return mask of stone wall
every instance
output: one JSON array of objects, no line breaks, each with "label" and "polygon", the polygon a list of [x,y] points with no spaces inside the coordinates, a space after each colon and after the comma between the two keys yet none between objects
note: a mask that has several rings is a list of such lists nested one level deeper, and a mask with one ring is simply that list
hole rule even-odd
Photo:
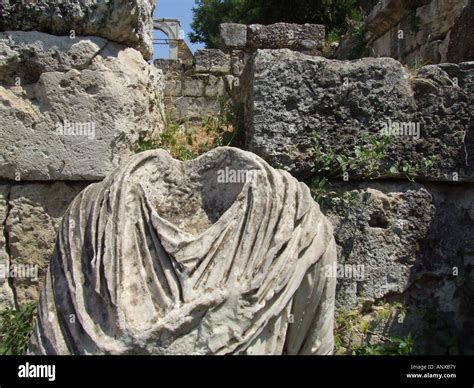
[{"label": "stone wall", "polygon": [[165,78],[165,106],[170,119],[176,121],[196,121],[203,117],[218,114],[221,106],[220,101],[234,98],[235,91],[239,84],[239,79],[248,60],[256,50],[264,48],[269,49],[285,48],[311,55],[321,55],[325,33],[325,27],[321,25],[307,24],[301,25],[297,24],[281,23],[266,26],[260,25],[246,25],[231,23],[225,23],[220,25],[221,44],[219,49],[203,49],[196,52],[192,64],[188,56],[177,61],[160,59],[155,61],[155,66],[163,71]]},{"label": "stone wall", "polygon": [[32,2],[2,2],[0,31],[0,116],[2,145],[0,153],[0,309],[36,301],[53,248],[57,229],[63,215],[73,198],[88,185],[103,178],[132,155],[138,139],[156,137],[164,129],[163,74],[144,59],[151,56],[151,34],[153,1],[141,1],[94,4],[82,1],[73,1],[55,6]]},{"label": "stone wall", "polygon": [[[338,263],[345,271],[363,266],[363,278],[342,275],[338,278],[337,297],[339,305],[347,309],[357,308],[369,317],[384,303],[402,303],[407,311],[402,317],[397,314],[375,330],[385,337],[401,337],[411,334],[414,339],[417,354],[472,354],[474,350],[474,332],[472,326],[474,311],[471,301],[474,296],[474,183],[456,183],[412,182],[397,180],[379,180],[360,182],[334,182],[332,188],[342,193],[354,195],[349,203],[323,203],[323,211],[333,223],[338,251]],[[373,340],[384,342],[380,337]]]},{"label": "stone wall", "polygon": [[146,59],[150,59],[152,55],[153,25],[152,18],[155,0],[117,0],[105,2],[78,0],[40,2],[36,0],[26,1],[2,0],[0,7],[0,31],[11,31],[15,30],[32,31],[38,31],[61,36],[98,36],[136,49],[141,52]]},{"label": "stone wall", "polygon": [[175,121],[199,121],[201,118],[218,114],[220,107],[220,101],[229,97],[234,85],[234,79],[231,63],[231,56],[217,49],[204,49],[196,51],[192,65],[178,61],[161,59],[155,60],[155,66],[163,71],[165,84],[164,93],[164,102],[168,119]]},{"label": "stone wall", "polygon": [[[316,179],[327,176],[329,180],[325,195],[320,197],[321,206],[333,223],[338,250],[338,263],[343,271],[363,268],[363,273],[356,276],[343,272],[338,279],[337,301],[345,309],[357,308],[370,316],[384,303],[402,302],[408,310],[402,318],[397,317],[379,329],[385,337],[412,334],[420,353],[472,353],[474,349],[472,326],[474,311],[470,302],[474,296],[474,199],[472,195],[474,187],[474,123],[472,118],[474,67],[472,63],[430,65],[411,72],[392,58],[368,58],[352,61],[341,61],[309,56],[288,50],[258,50],[248,62],[240,82],[240,100],[245,106],[246,147],[275,165],[305,180],[318,196]],[[364,169],[372,161],[363,159],[366,151],[381,139],[385,128],[392,128],[391,141],[383,150],[383,158],[372,166],[371,173],[355,168],[344,174],[340,171],[331,177],[335,165],[323,164],[326,159],[345,161],[359,153]],[[395,164],[411,166],[409,170],[389,168]],[[428,156],[435,157],[434,162],[425,165]],[[437,333],[437,341],[433,341],[433,333]]]},{"label": "stone wall", "polygon": [[248,52],[253,52],[259,49],[281,49],[285,48],[311,55],[321,55],[325,36],[325,28],[323,25],[309,24],[303,24],[279,23],[268,25],[261,25],[257,24],[249,25],[245,25],[233,23],[224,23],[220,25],[221,43],[221,47],[223,51],[230,52],[238,50],[242,50]]},{"label": "stone wall", "polygon": [[[76,195],[90,183],[86,181],[64,182],[18,183],[3,181],[0,185],[0,219],[2,232],[0,236],[0,264],[4,267],[18,272],[7,280],[4,276],[0,276],[0,308],[10,305],[21,305],[37,301],[39,297],[39,292],[43,284],[49,262],[55,243],[56,233],[67,208]],[[32,270],[32,272],[22,274],[20,268]]]},{"label": "stone wall", "polygon": [[4,146],[0,151],[0,178],[7,179],[36,180],[94,180],[101,179],[131,153],[131,146],[142,136],[154,136],[162,130],[161,73],[146,62],[138,51],[95,37],[77,37],[73,39],[35,32],[0,32],[0,45],[2,52],[0,59],[0,116]]},{"label": "stone wall", "polygon": [[435,64],[445,62],[457,63],[474,60],[474,46],[468,38],[473,32],[474,2],[470,0],[421,0],[415,1],[393,0],[381,0],[371,10],[363,27],[366,32],[364,42],[355,43],[353,35],[349,34],[342,43],[336,55],[338,59],[355,58],[361,50],[354,50],[354,46],[363,45],[365,55],[379,57],[392,57],[409,66],[420,66],[426,64]]},{"label": "stone wall", "polygon": [[[436,181],[452,181],[454,176],[460,181],[473,181],[474,147],[472,114],[474,78],[474,63],[432,65],[424,67],[415,72],[410,72],[398,62],[390,58],[366,58],[354,61],[340,61],[308,56],[287,50],[260,50],[250,62],[242,80],[242,100],[246,105],[247,146],[254,152],[275,163],[280,163],[294,174],[306,179],[312,177],[312,168],[316,153],[313,140],[315,130],[324,149],[332,148],[342,155],[349,155],[356,146],[365,146],[362,133],[377,135],[385,128],[403,133],[402,137],[397,135],[387,151],[387,159],[405,161],[420,167],[428,155],[436,155],[437,159],[430,168],[417,173],[416,177]],[[376,175],[393,179],[399,176],[389,171],[390,164],[382,165]]]}]

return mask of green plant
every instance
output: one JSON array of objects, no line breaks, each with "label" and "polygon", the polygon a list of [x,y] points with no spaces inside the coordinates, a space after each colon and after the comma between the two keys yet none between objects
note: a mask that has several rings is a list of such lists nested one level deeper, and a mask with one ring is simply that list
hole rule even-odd
[{"label": "green plant", "polygon": [[33,329],[36,306],[35,304],[26,304],[18,309],[8,308],[0,312],[0,355],[21,355],[25,353],[28,341],[31,333]]},{"label": "green plant", "polygon": [[[233,112],[231,103],[229,99],[220,98],[219,103],[220,109],[216,115],[208,116],[202,116],[198,122],[191,123],[187,122],[178,122],[168,119],[165,121],[165,129],[156,140],[140,137],[133,150],[137,153],[154,149],[165,149],[175,158],[179,160],[190,160],[214,148],[221,146],[226,146],[232,143],[235,133],[233,129]],[[167,118],[172,116],[168,113]]]},{"label": "green plant", "polygon": [[367,29],[363,21],[356,21],[354,28],[354,36],[359,45],[363,45],[365,43],[366,39],[365,34],[366,36],[367,30]]},{"label": "green plant", "polygon": [[388,151],[393,141],[393,135],[385,134],[378,136],[365,132],[361,137],[361,145],[356,145],[351,154],[339,153],[331,147],[323,145],[316,132],[313,132],[314,155],[315,155],[313,171],[315,175],[310,185],[316,201],[342,201],[346,204],[356,199],[356,193],[347,192],[341,194],[328,190],[331,180],[344,178],[354,174],[370,180],[376,178],[380,171],[387,169],[386,173],[396,176],[404,175],[406,179],[414,183],[414,176],[425,174],[437,159],[433,154],[425,157],[415,164],[405,160],[392,162],[388,157]]},{"label": "green plant", "polygon": [[389,172],[393,175],[398,175],[403,174],[406,178],[412,182],[414,182],[414,176],[420,174],[421,174],[429,169],[437,159],[433,154],[422,159],[420,163],[414,164],[407,161],[397,161],[390,167]]},{"label": "green plant", "polygon": [[[406,308],[400,303],[387,304],[379,306],[375,312],[369,316],[364,316],[361,311],[357,309],[347,310],[340,308],[336,309],[334,337],[335,343],[335,354],[370,355],[407,355],[413,353],[414,341],[410,332],[406,337],[387,337],[373,333],[376,329],[389,319],[394,316],[398,318],[406,316]],[[373,336],[378,337],[378,343],[373,343]]]},{"label": "green plant", "polygon": [[158,148],[155,142],[147,138],[144,138],[140,136],[138,142],[135,144],[134,149],[134,153],[138,153]]},{"label": "green plant", "polygon": [[235,132],[233,129],[234,115],[231,100],[227,98],[221,97],[219,100],[219,106],[220,106],[218,114],[214,116],[210,116],[206,117],[201,120],[207,135],[213,135],[214,140],[212,144],[213,148],[223,146],[228,146],[232,144],[235,136]]},{"label": "green plant", "polygon": [[367,27],[363,21],[357,21],[352,32],[355,43],[352,53],[352,57],[356,58],[363,57],[366,50],[366,45],[367,39],[366,41]]},{"label": "green plant", "polygon": [[372,134],[366,133],[362,135],[362,142],[365,146],[356,145],[352,154],[339,154],[332,148],[327,146],[323,146],[316,132],[313,132],[313,139],[315,159],[314,164],[314,171],[316,176],[311,183],[311,187],[315,195],[316,201],[338,197],[337,198],[341,197],[333,192],[329,192],[327,187],[331,179],[347,177],[351,174],[363,175],[367,178],[371,179],[375,176],[387,154],[388,147],[392,142],[392,137],[389,135],[384,135],[379,138]]},{"label": "green plant", "polygon": [[331,31],[329,31],[325,39],[325,41],[326,45],[330,46],[333,43],[340,43],[342,39],[343,34],[343,30],[340,28],[336,28]]},{"label": "green plant", "polygon": [[413,352],[413,348],[414,342],[411,333],[406,336],[401,338],[397,337],[388,337],[386,341],[382,344],[372,344],[366,340],[365,340],[359,345],[354,346],[352,349],[352,355],[411,355]]},{"label": "green plant", "polygon": [[337,308],[335,315],[334,342],[335,340],[335,354],[340,354],[344,353],[345,349],[351,347],[351,343],[356,329],[357,322],[359,322],[361,317],[359,310],[346,310],[342,308]]},{"label": "green plant", "polygon": [[437,87],[433,80],[427,78],[421,77],[419,77],[418,73],[421,68],[430,64],[432,62],[429,60],[427,60],[419,62],[417,58],[412,66],[406,66],[406,69],[409,74],[411,82],[412,81],[416,80],[419,82],[424,82],[430,85],[434,88],[436,88]]}]

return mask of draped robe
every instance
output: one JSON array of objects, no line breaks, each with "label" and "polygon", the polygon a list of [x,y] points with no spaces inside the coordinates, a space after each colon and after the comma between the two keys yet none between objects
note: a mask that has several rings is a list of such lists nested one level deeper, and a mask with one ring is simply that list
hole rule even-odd
[{"label": "draped robe", "polygon": [[[332,227],[312,198],[309,189],[286,172],[274,169],[254,154],[223,146],[192,161],[179,163],[163,150],[140,153],[103,181],[89,186],[73,201],[63,219],[40,300],[36,326],[29,344],[29,354],[331,354],[333,349],[333,333],[335,278],[326,276],[326,268],[335,266],[336,256]],[[252,172],[245,182],[220,183],[217,175],[225,169]]]}]

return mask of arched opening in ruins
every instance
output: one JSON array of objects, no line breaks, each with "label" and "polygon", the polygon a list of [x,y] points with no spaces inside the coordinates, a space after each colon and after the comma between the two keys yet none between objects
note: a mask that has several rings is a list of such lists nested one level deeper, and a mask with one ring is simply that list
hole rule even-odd
[{"label": "arched opening in ruins", "polygon": [[[175,19],[154,19],[154,35],[153,40],[154,50],[159,58],[174,60],[178,60],[178,53],[179,41],[182,40],[181,26],[179,20]],[[164,51],[159,48],[164,46],[168,47],[168,55],[164,55]]]}]

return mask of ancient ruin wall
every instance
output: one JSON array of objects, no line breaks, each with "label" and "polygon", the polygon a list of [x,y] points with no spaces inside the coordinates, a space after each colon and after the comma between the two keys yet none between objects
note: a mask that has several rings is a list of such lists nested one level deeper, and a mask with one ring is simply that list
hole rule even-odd
[{"label": "ancient ruin wall", "polygon": [[0,263],[2,270],[0,281],[0,309],[37,301],[54,245],[57,229],[64,213],[75,196],[89,184],[100,180],[132,155],[135,143],[141,138],[157,136],[164,128],[163,91],[163,76],[160,70],[148,64],[145,59],[151,56],[152,16],[153,2],[148,0],[113,2],[100,5],[82,1],[70,1],[66,4],[51,5],[3,1],[1,5],[0,42],[0,116],[2,145],[0,149]]},{"label": "ancient ruin wall", "polygon": [[350,32],[343,40],[335,55],[338,59],[353,59],[357,57],[363,52],[364,56],[385,57],[392,57],[409,66],[416,67],[428,64],[434,64],[446,62],[457,63],[474,60],[474,46],[471,39],[474,14],[474,2],[470,0],[425,0],[415,1],[393,0],[381,0],[370,11],[364,24],[360,29],[363,36],[356,37],[354,32]]}]

